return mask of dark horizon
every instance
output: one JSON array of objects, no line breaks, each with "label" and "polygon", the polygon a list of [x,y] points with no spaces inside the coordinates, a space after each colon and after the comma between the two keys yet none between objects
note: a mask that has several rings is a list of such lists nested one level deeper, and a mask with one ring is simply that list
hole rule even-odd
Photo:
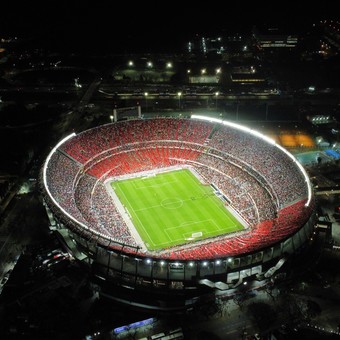
[{"label": "dark horizon", "polygon": [[213,35],[223,32],[230,33],[249,33],[253,25],[265,24],[278,26],[295,33],[308,29],[313,23],[320,20],[332,18],[336,12],[331,4],[323,4],[322,9],[297,3],[295,6],[281,5],[277,3],[261,8],[255,5],[230,4],[226,7],[219,7],[214,5],[186,7],[172,3],[162,6],[146,4],[132,5],[125,3],[114,8],[108,4],[95,6],[90,6],[77,1],[69,3],[60,2],[43,6],[30,3],[16,4],[14,0],[10,5],[6,5],[1,11],[0,18],[2,25],[0,35],[17,35],[21,37],[40,39],[48,41],[50,46],[59,46],[68,49],[93,49],[123,52],[141,51],[146,52],[168,52],[180,50],[184,43],[190,39],[196,34]]}]

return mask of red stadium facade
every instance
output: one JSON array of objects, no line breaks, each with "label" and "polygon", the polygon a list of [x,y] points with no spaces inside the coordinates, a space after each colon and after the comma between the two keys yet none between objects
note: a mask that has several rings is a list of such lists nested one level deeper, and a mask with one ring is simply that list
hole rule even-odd
[{"label": "red stadium facade", "polygon": [[[105,286],[126,287],[135,291],[164,292],[168,295],[185,296],[189,290],[194,297],[203,284],[217,287],[215,282],[220,282],[224,289],[233,289],[247,277],[269,278],[275,271],[275,266],[279,261],[304,249],[313,232],[315,216],[313,196],[308,176],[302,167],[291,154],[271,140],[251,129],[232,123],[204,117],[193,117],[189,119],[165,118],[129,120],[97,127],[65,138],[51,151],[43,167],[41,182],[47,209],[52,212],[58,226],[76,257],[84,258],[96,277],[100,277]],[[152,252],[138,244],[115,204],[107,192],[104,184],[107,179],[143,171],[166,168],[172,166],[191,166],[207,183],[216,183],[232,207],[250,227],[244,231],[189,243],[184,245]]]}]

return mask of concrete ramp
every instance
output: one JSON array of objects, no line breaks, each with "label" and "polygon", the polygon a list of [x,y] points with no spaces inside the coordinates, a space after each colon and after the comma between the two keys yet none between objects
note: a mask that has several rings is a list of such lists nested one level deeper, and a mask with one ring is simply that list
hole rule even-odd
[{"label": "concrete ramp", "polygon": [[277,263],[277,264],[269,269],[264,275],[265,278],[269,278],[270,277],[279,269],[280,269],[285,262],[286,260],[285,258],[281,258]]},{"label": "concrete ramp", "polygon": [[230,288],[226,283],[220,281],[218,282],[213,282],[207,279],[203,279],[199,281],[199,284],[205,285],[211,288],[213,288],[221,290],[226,290]]}]

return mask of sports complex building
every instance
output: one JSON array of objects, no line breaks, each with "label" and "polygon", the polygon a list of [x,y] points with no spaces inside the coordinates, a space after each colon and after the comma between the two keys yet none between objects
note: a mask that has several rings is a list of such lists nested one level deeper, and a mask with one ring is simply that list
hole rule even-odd
[{"label": "sports complex building", "polygon": [[190,306],[204,292],[234,290],[248,279],[268,280],[285,261],[305,249],[314,231],[315,217],[315,203],[308,175],[295,157],[274,141],[258,132],[231,122],[200,116],[182,119],[176,118],[133,119],[100,126],[66,137],[55,146],[48,156],[42,169],[41,182],[45,205],[56,226],[76,258],[84,263],[102,288],[102,294],[130,303],[148,304],[146,300],[150,298],[150,304],[157,308],[173,308]]}]

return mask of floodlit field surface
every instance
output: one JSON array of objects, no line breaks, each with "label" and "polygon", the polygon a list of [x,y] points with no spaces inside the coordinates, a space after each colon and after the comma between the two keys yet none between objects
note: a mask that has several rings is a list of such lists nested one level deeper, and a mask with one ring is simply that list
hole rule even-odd
[{"label": "floodlit field surface", "polygon": [[187,169],[161,173],[151,177],[143,177],[111,182],[111,185],[121,202],[127,209],[132,219],[134,225],[149,250],[156,250],[195,241],[196,240],[233,232],[243,230],[244,226],[224,207],[224,203],[215,195],[211,187],[203,184]]}]

